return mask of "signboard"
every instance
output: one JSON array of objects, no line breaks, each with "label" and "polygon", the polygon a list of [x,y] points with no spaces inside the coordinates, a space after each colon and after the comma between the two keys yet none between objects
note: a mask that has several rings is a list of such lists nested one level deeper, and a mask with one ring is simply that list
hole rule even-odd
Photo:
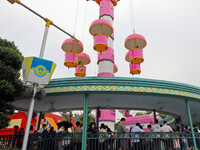
[{"label": "signboard", "polygon": [[56,67],[56,64],[52,61],[47,60],[36,57],[26,57],[22,65],[23,73],[23,82],[25,86],[29,87],[33,86],[34,83],[37,83],[39,87],[44,88],[49,82],[49,81],[51,78]]}]

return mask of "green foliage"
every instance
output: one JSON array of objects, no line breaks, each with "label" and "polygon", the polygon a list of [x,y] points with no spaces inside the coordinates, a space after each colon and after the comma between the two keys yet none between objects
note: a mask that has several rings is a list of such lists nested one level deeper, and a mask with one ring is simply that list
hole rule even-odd
[{"label": "green foliage", "polygon": [[0,109],[0,129],[5,127],[9,125],[9,122],[10,118],[6,117],[10,114],[14,112],[14,107],[8,102],[12,102],[14,99],[14,97],[19,96],[25,89],[23,86],[22,81],[18,78],[20,77],[20,73],[19,72],[22,66],[23,58],[22,54],[20,52],[13,42],[10,42],[4,39],[0,39],[0,104],[1,102]]},{"label": "green foliage", "polygon": [[4,148],[4,147],[0,145],[0,150],[20,150],[16,147]]},{"label": "green foliage", "polygon": [[134,115],[136,116],[140,116],[145,114],[142,112],[138,112]]},{"label": "green foliage", "polygon": [[[62,111],[64,112],[60,112],[63,118],[67,119],[65,120],[71,122],[71,118],[73,115],[74,118],[77,117],[79,122],[82,123],[83,123],[83,114],[78,115],[80,114],[73,114],[72,111]],[[92,122],[95,122],[95,117],[91,112],[93,111],[91,110],[88,111],[87,125],[88,125]]]},{"label": "green foliage", "polygon": [[151,111],[147,111],[145,112],[137,112],[135,116],[138,116],[150,114],[153,112]]},{"label": "green foliage", "polygon": [[[88,127],[91,122],[95,122],[95,117],[92,113],[91,114],[92,110],[89,110],[88,112],[87,125]],[[82,114],[81,115],[80,114],[78,118],[80,119],[78,119],[80,123],[83,123],[83,114]]]},{"label": "green foliage", "polygon": [[71,122],[72,119],[70,118],[73,116],[72,111],[62,111],[64,112],[60,112],[63,118],[65,118],[65,120]]},{"label": "green foliage", "polygon": [[166,114],[160,113],[156,115],[159,116],[163,119],[167,118],[168,116]]},{"label": "green foliage", "polygon": [[[135,116],[139,116],[148,114],[152,114],[154,112],[150,111],[145,111],[147,112],[137,112]],[[169,116],[167,116],[167,115],[162,113],[158,113],[157,115],[156,113],[156,116],[160,116],[163,120],[164,119]]]}]

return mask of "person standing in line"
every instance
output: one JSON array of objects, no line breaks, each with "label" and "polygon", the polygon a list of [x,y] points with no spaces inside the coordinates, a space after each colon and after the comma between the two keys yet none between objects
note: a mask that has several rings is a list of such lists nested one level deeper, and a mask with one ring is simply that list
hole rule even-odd
[{"label": "person standing in line", "polygon": [[38,131],[38,133],[43,133],[44,130],[48,130],[46,128],[46,124],[44,124],[43,123],[42,128],[41,127]]},{"label": "person standing in line", "polygon": [[[143,149],[141,141],[139,138],[139,135],[137,134],[135,134],[132,140],[132,145],[133,143],[134,150],[142,150]],[[144,130],[139,127],[142,126],[138,123],[137,122],[135,127],[134,125],[131,130],[132,133],[139,132],[144,132]]]},{"label": "person standing in line", "polygon": [[99,132],[102,128],[103,130],[105,125],[103,122],[100,127],[100,128]]},{"label": "person standing in line", "polygon": [[127,131],[124,124],[125,120],[125,118],[121,118],[121,119],[117,126],[117,132],[119,132],[119,136],[117,137],[121,138],[117,141],[117,149],[120,150],[125,150],[127,148],[126,141],[126,140],[122,138],[125,138],[125,134]]},{"label": "person standing in line", "polygon": [[155,123],[151,128],[151,132],[160,132],[161,127],[160,126],[158,123],[158,119],[155,119]]},{"label": "person standing in line", "polygon": [[151,127],[153,127],[149,124],[147,127],[149,131],[147,132],[151,132]]},{"label": "person standing in line", "polygon": [[47,144],[47,150],[54,150],[56,145],[55,144],[55,140],[56,132],[54,131],[54,127],[51,127],[48,134],[48,139],[49,137]]},{"label": "person standing in line", "polygon": [[[171,139],[167,139],[169,137],[166,133],[165,138],[166,138],[164,141],[164,146],[166,150],[169,150],[171,147],[173,150],[173,140]],[[167,133],[172,132],[173,132],[172,128],[168,125],[167,126],[167,121],[165,121],[164,120],[163,125],[160,129],[161,132],[169,132]]]},{"label": "person standing in line", "polygon": [[153,140],[153,144],[154,150],[160,150],[161,148],[161,143],[160,132],[161,128],[159,124],[158,123],[158,119],[155,119],[155,120],[154,124],[155,123],[151,128],[151,132],[157,132],[155,133],[154,133],[156,138],[154,139]]},{"label": "person standing in line", "polygon": [[167,121],[165,121],[164,120],[163,125],[160,129],[161,132],[173,132],[172,128],[168,125],[167,126]]},{"label": "person standing in line", "polygon": [[95,122],[91,122],[90,124],[87,132],[89,132],[89,136],[92,136],[89,138],[92,138],[88,140],[88,150],[94,150],[98,149],[98,136],[97,138],[98,129],[96,127],[96,123]]},{"label": "person standing in line", "polygon": [[75,137],[77,138],[76,143],[76,150],[81,150],[82,142],[81,140],[82,136],[82,130],[81,125],[79,121],[76,122],[76,127],[74,131],[75,133]]},{"label": "person standing in line", "polygon": [[30,125],[30,129],[29,134],[34,134],[33,127],[34,126]]},{"label": "person standing in line", "polygon": [[106,150],[108,145],[107,140],[108,136],[107,132],[108,128],[109,127],[103,124],[102,126],[102,123],[99,131],[100,135],[99,142],[100,146],[100,150]]},{"label": "person standing in line", "polygon": [[21,149],[22,147],[23,139],[24,135],[25,131],[24,133],[24,128],[21,128],[19,132],[16,134],[18,134],[18,138],[17,145],[16,144],[17,148]]}]

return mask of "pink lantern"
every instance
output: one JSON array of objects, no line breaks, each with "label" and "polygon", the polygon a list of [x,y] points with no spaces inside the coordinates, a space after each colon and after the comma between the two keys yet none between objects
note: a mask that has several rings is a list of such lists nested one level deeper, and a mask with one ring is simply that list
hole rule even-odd
[{"label": "pink lantern", "polygon": [[114,64],[113,67],[113,73],[116,73],[118,70],[118,68],[116,64]]},{"label": "pink lantern", "polygon": [[76,42],[76,40],[72,38],[68,38],[70,39],[66,39],[63,43],[61,47],[63,51],[65,51],[67,53],[73,53],[77,54],[82,52],[83,50],[83,45],[80,41]]},{"label": "pink lantern", "polygon": [[85,77],[86,75],[86,66],[81,65],[77,65],[79,66],[76,66],[75,75],[77,77]]},{"label": "pink lantern", "polygon": [[142,63],[144,61],[143,56],[143,50],[139,49],[133,49],[131,50],[130,51],[130,62],[135,64]]},{"label": "pink lantern", "polygon": [[91,25],[89,30],[90,34],[94,36],[94,50],[98,51],[99,52],[106,51],[108,49],[107,40],[109,36],[113,33],[113,29],[111,23],[106,20],[102,19],[97,19],[99,20],[95,20]]},{"label": "pink lantern", "polygon": [[143,49],[146,45],[147,44],[145,39],[144,36],[143,36],[139,34],[133,34],[129,36],[128,36],[125,41],[125,48],[129,49],[127,50],[136,49]]},{"label": "pink lantern", "polygon": [[81,54],[77,54],[78,60],[77,58],[78,64],[79,65],[86,65],[90,63],[90,58],[88,54],[84,53],[79,53]]},{"label": "pink lantern", "polygon": [[94,37],[94,47],[93,45],[94,50],[98,51],[99,52],[105,51],[109,48],[108,47],[107,43],[108,37],[104,35],[97,35],[95,36]]},{"label": "pink lantern", "polygon": [[135,75],[136,74],[140,74],[141,73],[140,64],[134,64],[130,63],[130,74]]},{"label": "pink lantern", "polygon": [[65,56],[65,60],[64,65],[67,67],[72,68],[77,66],[77,59],[76,54],[72,53],[66,53]]},{"label": "pink lantern", "polygon": [[104,19],[100,19],[93,21],[91,25],[89,30],[90,34],[94,36],[99,35],[101,34],[106,36],[108,37],[113,33],[113,29],[111,23]]}]

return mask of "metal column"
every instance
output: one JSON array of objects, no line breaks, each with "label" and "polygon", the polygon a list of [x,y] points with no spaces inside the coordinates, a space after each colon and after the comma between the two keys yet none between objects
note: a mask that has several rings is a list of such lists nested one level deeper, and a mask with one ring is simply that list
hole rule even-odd
[{"label": "metal column", "polygon": [[[34,98],[37,91],[37,83],[34,83],[34,86],[33,97],[32,97],[29,109],[29,113],[26,125],[25,135],[24,136],[22,150],[26,150],[27,148],[27,144],[29,136],[29,132],[32,118],[33,111],[35,102]],[[45,47],[47,38],[48,32],[49,27],[53,22],[46,18],[45,20],[46,20],[45,30],[44,34],[41,48],[39,57],[42,58],[43,58]]]},{"label": "metal column", "polygon": [[156,110],[153,110],[154,119],[154,123],[156,119]]},{"label": "metal column", "polygon": [[100,113],[101,113],[99,109],[99,106],[97,109],[97,127],[99,130],[99,121]]},{"label": "metal column", "polygon": [[29,134],[30,127],[33,113],[34,106],[35,100],[34,100],[36,92],[37,92],[37,84],[34,84],[34,86],[33,95],[30,103],[28,117],[26,125],[25,134],[23,140],[22,150],[26,150],[27,149],[27,145]]},{"label": "metal column", "polygon": [[188,115],[189,123],[190,123],[190,127],[192,135],[193,142],[194,146],[194,150],[197,150],[197,147],[195,137],[193,126],[192,119],[190,111],[190,106],[189,108],[188,100],[185,101],[185,102]]},{"label": "metal column", "polygon": [[40,128],[41,121],[43,113],[41,112],[40,111],[39,117],[39,121],[37,130],[41,129]]},{"label": "metal column", "polygon": [[82,138],[82,150],[86,150],[86,142],[87,138],[86,140],[87,136],[87,125],[88,111],[88,94],[84,94],[84,103],[83,118],[83,123]]}]

